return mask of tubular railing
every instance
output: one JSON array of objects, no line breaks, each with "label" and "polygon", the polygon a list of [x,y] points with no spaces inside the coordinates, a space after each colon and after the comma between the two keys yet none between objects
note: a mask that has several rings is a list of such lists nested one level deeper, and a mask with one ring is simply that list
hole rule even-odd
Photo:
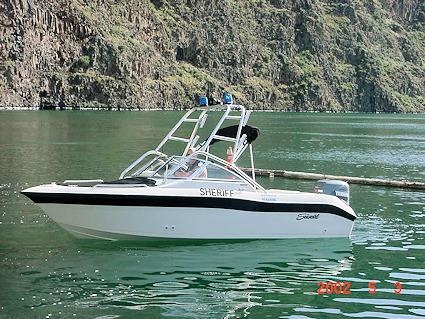
[{"label": "tubular railing", "polygon": [[[198,136],[196,134],[199,128],[203,126],[208,111],[225,111],[219,120],[207,139],[197,147],[198,154],[206,154],[206,158],[212,157],[222,164],[227,166],[231,165],[234,170],[245,179],[251,183],[255,189],[264,189],[236,166],[225,161],[223,159],[208,152],[210,145],[214,138],[225,140],[230,142],[234,142],[234,162],[236,162],[242,153],[246,150],[247,144],[245,135],[241,135],[243,126],[246,125],[252,111],[247,111],[242,105],[217,105],[205,107],[196,107],[188,111],[174,126],[167,134],[154,150],[149,151],[143,154],[122,171],[119,178],[122,179],[129,172],[142,162],[148,156],[153,155],[169,157],[160,151],[169,140],[181,141],[187,143],[182,155],[185,157],[190,147],[197,142]],[[235,138],[221,136],[217,136],[217,132],[221,127],[226,119],[229,120],[240,120]],[[174,135],[184,122],[196,123],[188,139],[180,137]],[[140,173],[150,165],[152,161],[137,170],[135,174]],[[201,111],[201,114],[196,118],[189,118],[195,111]],[[233,111],[240,112],[240,115],[229,115]]]}]

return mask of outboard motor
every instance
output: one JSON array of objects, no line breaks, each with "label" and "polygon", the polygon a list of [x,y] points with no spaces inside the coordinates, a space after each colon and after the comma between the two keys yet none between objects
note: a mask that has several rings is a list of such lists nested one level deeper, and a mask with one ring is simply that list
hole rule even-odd
[{"label": "outboard motor", "polygon": [[316,184],[313,189],[313,192],[317,193],[321,193],[335,196],[339,198],[345,202],[349,205],[349,186],[346,182],[338,180],[319,180]]}]

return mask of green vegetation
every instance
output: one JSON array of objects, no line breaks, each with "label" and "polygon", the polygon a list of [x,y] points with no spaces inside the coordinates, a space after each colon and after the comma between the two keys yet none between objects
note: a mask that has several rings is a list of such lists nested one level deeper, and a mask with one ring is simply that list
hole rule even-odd
[{"label": "green vegetation", "polygon": [[[356,0],[352,4],[316,2],[301,9],[286,3],[253,0],[246,3],[227,1],[218,6],[211,4],[208,10],[186,6],[177,2],[154,1],[137,5],[125,1],[119,5],[114,4],[101,8],[94,4],[85,5],[81,2],[78,7],[88,19],[99,23],[98,28],[115,51],[116,63],[121,64],[119,75],[123,76],[131,69],[132,78],[141,80],[140,89],[149,95],[158,85],[163,90],[172,90],[164,96],[178,96],[183,105],[190,104],[194,94],[209,92],[218,95],[222,89],[230,90],[240,102],[263,108],[272,108],[306,110],[321,110],[412,111],[424,108],[420,106],[425,89],[421,76],[425,76],[425,68],[423,62],[425,38],[423,25],[404,21],[402,16],[398,19],[384,4],[375,1],[374,6]],[[421,61],[415,64],[407,59]],[[370,101],[376,101],[374,105],[367,105]]]},{"label": "green vegetation", "polygon": [[[400,25],[380,3],[372,11],[365,4],[328,4],[320,2],[315,6],[307,7],[298,16],[301,24],[295,29],[295,44],[283,38],[284,46],[291,46],[290,50],[276,46],[274,42],[291,29],[285,26],[285,22],[294,19],[297,11],[286,4],[272,5],[267,1],[253,1],[249,4],[229,1],[221,8],[212,6],[208,15],[194,8],[166,2],[149,7],[153,15],[146,20],[162,32],[158,34],[165,43],[162,54],[150,41],[144,42],[142,38],[133,38],[129,32],[133,27],[123,20],[123,9],[112,6],[108,15],[113,22],[105,32],[112,43],[119,43],[125,48],[137,48],[145,53],[154,51],[161,54],[157,63],[163,66],[173,61],[163,61],[165,51],[176,46],[185,48],[183,61],[171,65],[171,69],[162,68],[162,86],[175,87],[181,99],[190,100],[194,94],[208,91],[219,92],[223,87],[231,88],[242,103],[254,103],[262,108],[288,108],[317,110],[328,109],[339,110],[345,108],[347,104],[357,103],[357,108],[361,110],[364,102],[356,100],[355,96],[374,94],[378,91],[385,92],[383,102],[391,105],[374,105],[365,107],[366,110],[380,109],[411,111],[417,107],[417,95],[399,91],[401,79],[396,76],[402,73],[407,79],[412,80],[411,66],[406,63],[398,45],[399,38],[394,29],[403,30]],[[347,55],[358,49],[357,45],[362,45],[364,58],[360,61],[354,61]],[[180,40],[172,38],[173,34],[179,34]],[[256,14],[250,14],[254,5]],[[415,37],[422,39],[420,31]],[[257,21],[255,15],[264,17]],[[425,72],[422,66],[418,73]],[[279,34],[273,31],[279,27]],[[257,25],[262,20],[262,26]]]},{"label": "green vegetation", "polygon": [[91,62],[90,57],[86,55],[82,55],[78,60],[78,64],[80,67],[85,69],[89,67]]},{"label": "green vegetation", "polygon": [[[127,105],[131,107],[151,107],[182,108],[192,106],[194,94],[209,93],[219,97],[223,89],[232,92],[237,101],[251,107],[265,109],[332,111],[354,111],[423,112],[425,91],[425,6],[411,2],[401,2],[394,6],[390,2],[381,0],[367,1],[354,0],[350,2],[261,0],[208,2],[201,6],[174,0],[131,1],[127,0],[99,2],[76,0],[56,13],[55,7],[45,3],[36,4],[58,21],[50,30],[67,28],[63,32],[49,33],[50,44],[41,43],[41,36],[23,45],[22,53],[6,52],[13,60],[2,67],[8,70],[3,76],[15,84],[0,92],[11,92],[15,100],[30,99],[27,92],[37,92],[35,87],[20,88],[19,75],[32,74],[28,86],[37,86],[39,74],[61,74],[60,79],[49,84],[55,91],[48,95],[57,100],[56,94],[68,96],[71,101],[85,100],[107,105]],[[43,47],[43,52],[23,55],[36,47]],[[22,30],[31,30],[35,25],[22,25]],[[30,20],[21,17],[18,21],[23,24]],[[38,97],[35,93],[32,99],[36,104]],[[90,94],[95,89],[98,94]]]}]

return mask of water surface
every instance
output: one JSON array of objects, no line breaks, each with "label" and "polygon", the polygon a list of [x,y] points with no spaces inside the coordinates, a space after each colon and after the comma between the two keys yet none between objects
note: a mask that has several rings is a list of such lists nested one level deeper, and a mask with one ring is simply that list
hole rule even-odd
[{"label": "water surface", "polygon": [[[413,319],[425,317],[425,192],[367,186],[351,185],[351,203],[358,215],[351,239],[198,242],[194,241],[155,243],[87,241],[76,240],[60,228],[34,204],[18,193],[24,188],[42,183],[68,179],[91,178],[115,179],[130,161],[147,149],[155,146],[182,113],[176,112],[0,112],[0,318],[319,318],[398,318]],[[261,128],[262,132],[255,145],[256,167],[359,176],[425,181],[425,115],[388,115],[253,113],[252,124]],[[311,190],[314,182],[292,180],[260,178],[259,182],[266,187]],[[317,295],[318,283],[327,281],[350,282],[351,295]],[[369,294],[369,282],[376,282],[376,294]],[[396,282],[402,282],[401,295],[394,292]]]}]

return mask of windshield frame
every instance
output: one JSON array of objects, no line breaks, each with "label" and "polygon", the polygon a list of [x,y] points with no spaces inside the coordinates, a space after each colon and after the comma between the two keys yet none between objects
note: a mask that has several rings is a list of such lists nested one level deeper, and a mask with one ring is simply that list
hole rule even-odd
[{"label": "windshield frame", "polygon": [[[232,183],[236,182],[244,184],[255,191],[261,191],[265,192],[264,188],[252,179],[235,165],[207,152],[201,151],[197,151],[187,156],[178,156],[176,155],[164,157],[159,157],[138,174],[155,179],[163,179],[164,183],[168,180],[179,181],[189,181],[193,180],[200,181],[216,181]],[[182,169],[186,171],[190,166],[187,162],[195,160],[201,163],[201,165],[187,175],[177,176],[175,174],[178,170]],[[223,172],[223,175],[229,176],[229,178],[210,177],[207,170],[214,171],[213,168]],[[147,170],[159,160],[164,161],[155,171]],[[199,177],[203,170],[207,172],[205,177]],[[230,176],[234,176],[231,179]]]}]

